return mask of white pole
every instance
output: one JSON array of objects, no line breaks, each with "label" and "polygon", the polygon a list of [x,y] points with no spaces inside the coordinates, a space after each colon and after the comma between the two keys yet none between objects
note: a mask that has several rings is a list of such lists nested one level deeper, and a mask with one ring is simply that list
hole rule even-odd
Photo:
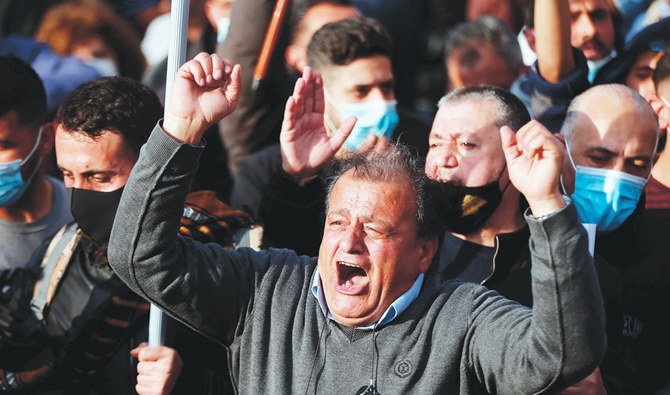
[{"label": "white pole", "polygon": [[[168,108],[173,82],[179,68],[185,63],[186,57],[187,30],[188,26],[189,4],[189,0],[172,0],[171,6],[170,33],[169,42],[168,63],[166,79],[165,104],[165,112]],[[163,312],[156,306],[152,304],[150,310],[149,333],[148,341],[150,346],[154,346],[163,345],[165,338],[165,324],[166,318]]]}]

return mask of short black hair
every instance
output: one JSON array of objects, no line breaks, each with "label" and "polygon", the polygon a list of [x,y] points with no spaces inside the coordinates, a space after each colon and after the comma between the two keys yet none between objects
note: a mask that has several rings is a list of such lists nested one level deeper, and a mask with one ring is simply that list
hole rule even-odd
[{"label": "short black hair", "polygon": [[389,33],[381,24],[373,19],[365,17],[355,17],[336,22],[326,24],[314,34],[307,48],[307,64],[318,72],[324,68],[335,65],[340,66],[349,64],[358,59],[378,55],[382,55],[390,58],[392,45]]},{"label": "short black hair", "polygon": [[19,123],[24,125],[43,122],[45,118],[47,109],[47,103],[46,92],[42,81],[30,65],[15,56],[10,55],[0,56],[0,116],[4,116],[12,111],[16,111]]},{"label": "short black hair", "polygon": [[498,114],[498,118],[495,122],[496,127],[508,126],[516,132],[531,120],[529,113],[523,102],[513,94],[507,90],[501,88],[490,86],[477,86],[460,88],[452,91],[438,101],[438,108],[447,104],[460,102],[470,100],[487,100],[496,103],[499,108]]},{"label": "short black hair", "polygon": [[124,77],[108,77],[82,84],[65,99],[56,116],[56,123],[61,124],[66,131],[85,134],[94,139],[106,132],[113,131],[120,133],[128,144],[134,151],[139,152],[140,147],[146,142],[155,124],[162,116],[163,110],[159,99],[153,91],[144,85],[130,78]]},{"label": "short black hair", "polygon": [[424,171],[423,160],[416,155],[413,150],[400,143],[397,144],[389,144],[383,151],[374,153],[366,151],[351,153],[332,162],[332,167],[336,172],[328,179],[327,192],[327,204],[329,204],[330,197],[335,184],[347,171],[352,170],[352,178],[374,182],[406,182],[411,184],[415,193],[417,232],[417,238],[424,240],[441,237],[444,232],[445,228],[440,211],[441,206],[438,183],[428,178]]},{"label": "short black hair", "polygon": [[295,4],[293,12],[291,16],[291,22],[290,41],[293,42],[298,38],[305,28],[305,22],[304,18],[308,11],[316,6],[325,5],[331,5],[341,7],[354,7],[354,6],[351,0],[314,0],[310,3],[301,5]]}]

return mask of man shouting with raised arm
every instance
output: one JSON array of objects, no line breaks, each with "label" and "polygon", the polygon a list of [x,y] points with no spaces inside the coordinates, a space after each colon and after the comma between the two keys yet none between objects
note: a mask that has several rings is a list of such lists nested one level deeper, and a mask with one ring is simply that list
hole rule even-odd
[{"label": "man shouting with raised arm", "polygon": [[[561,145],[548,131],[530,126],[515,133],[504,127],[501,134],[511,181],[531,205],[525,217],[531,234],[534,309],[526,308],[478,285],[443,281],[431,266],[442,230],[422,167],[401,147],[389,147],[382,154],[357,155],[341,160],[329,190],[324,234],[318,258],[300,257],[288,250],[253,251],[247,248],[234,251],[176,236],[182,208],[202,148],[201,137],[205,129],[234,110],[239,91],[240,67],[202,53],[182,67],[175,82],[170,109],[162,125],[158,125],[144,148],[125,188],[112,233],[109,255],[113,267],[130,287],[188,325],[227,346],[233,382],[240,393],[502,393],[506,394],[555,392],[587,376],[599,363],[605,348],[604,317],[598,285],[585,234],[573,205],[565,201],[559,192],[558,179],[563,157]],[[340,148],[352,127],[353,120],[345,121],[335,135],[327,136],[323,127],[324,104],[321,77],[306,69],[287,103],[282,131],[297,155],[308,152],[314,156],[300,163],[315,163]],[[309,167],[295,170],[309,175]]]}]

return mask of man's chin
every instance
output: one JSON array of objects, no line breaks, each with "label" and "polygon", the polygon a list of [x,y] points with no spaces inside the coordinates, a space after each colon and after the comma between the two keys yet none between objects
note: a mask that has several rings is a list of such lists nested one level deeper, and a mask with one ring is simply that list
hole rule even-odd
[{"label": "man's chin", "polygon": [[327,301],[330,311],[334,318],[340,323],[350,327],[361,327],[370,325],[376,323],[379,318],[375,319],[375,311],[368,309],[366,305],[364,304],[366,300],[362,296],[339,295],[338,294],[333,302]]}]

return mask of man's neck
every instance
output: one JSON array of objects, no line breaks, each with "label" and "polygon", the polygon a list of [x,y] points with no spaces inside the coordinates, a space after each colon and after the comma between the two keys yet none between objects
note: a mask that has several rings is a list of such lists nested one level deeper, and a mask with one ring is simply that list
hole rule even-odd
[{"label": "man's neck", "polygon": [[657,161],[652,169],[652,176],[659,182],[665,186],[670,188],[670,147],[666,147],[660,154]]},{"label": "man's neck", "polygon": [[489,247],[495,246],[495,239],[498,234],[515,232],[523,228],[525,223],[520,206],[520,193],[511,185],[508,191],[504,193],[502,202],[480,229],[467,235],[463,235],[452,233],[455,236],[469,242]]},{"label": "man's neck", "polygon": [[50,211],[53,205],[53,186],[45,176],[41,172],[35,176],[33,181],[18,201],[7,207],[0,207],[0,218],[7,221],[27,223],[36,221],[47,215]]}]

